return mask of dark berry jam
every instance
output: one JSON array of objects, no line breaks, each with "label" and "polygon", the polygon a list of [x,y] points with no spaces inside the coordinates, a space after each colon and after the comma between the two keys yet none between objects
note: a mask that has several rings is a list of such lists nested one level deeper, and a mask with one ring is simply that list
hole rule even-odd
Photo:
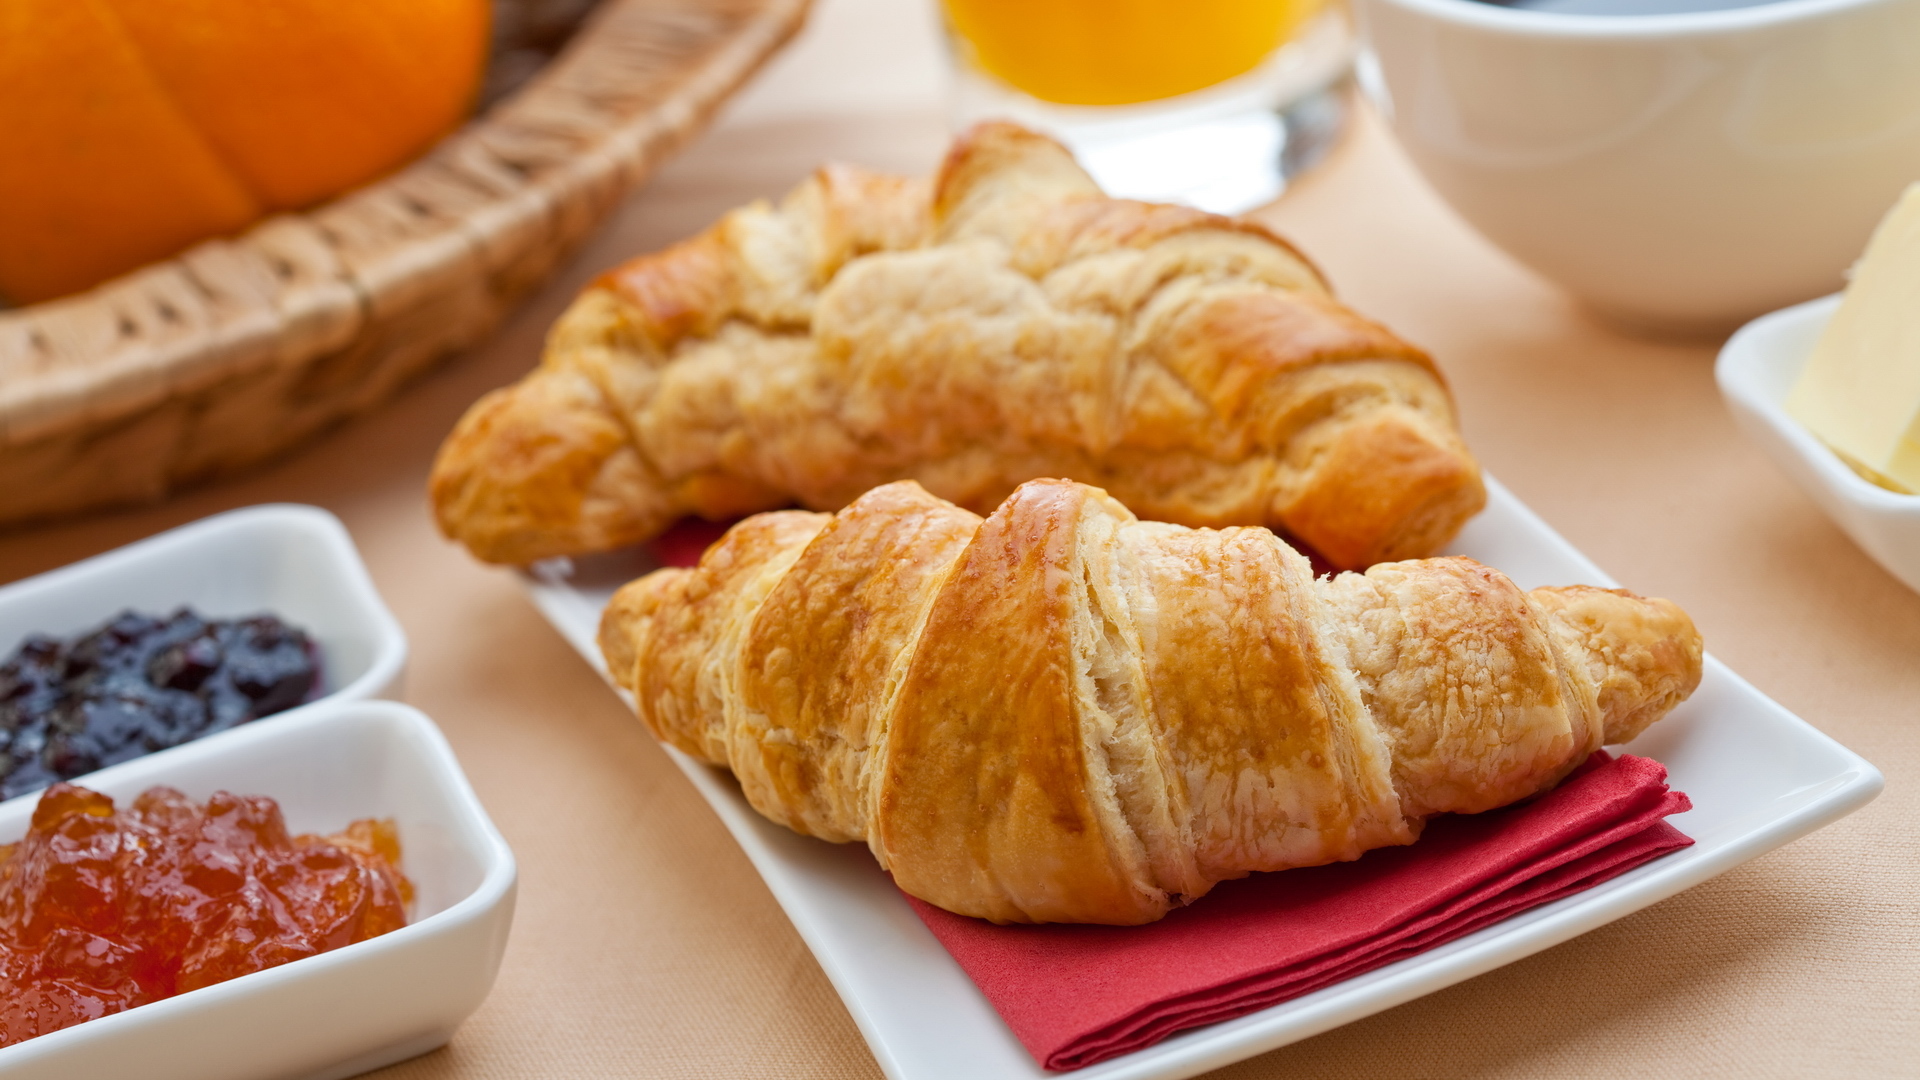
[{"label": "dark berry jam", "polygon": [[305,702],[320,689],[319,652],[308,635],[267,614],[235,620],[208,620],[185,607],[164,618],[128,611],[95,630],[66,643],[40,634],[28,638],[0,666],[0,798],[12,798],[100,768],[205,736]]}]

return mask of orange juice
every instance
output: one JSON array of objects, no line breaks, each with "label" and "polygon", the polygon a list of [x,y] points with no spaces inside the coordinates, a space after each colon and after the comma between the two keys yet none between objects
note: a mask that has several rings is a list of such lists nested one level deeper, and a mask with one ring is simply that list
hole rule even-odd
[{"label": "orange juice", "polygon": [[980,69],[1034,97],[1056,103],[1078,105],[1120,105],[1156,100],[1204,88],[1252,70],[1320,7],[1321,0],[943,0],[949,21],[969,59]]}]

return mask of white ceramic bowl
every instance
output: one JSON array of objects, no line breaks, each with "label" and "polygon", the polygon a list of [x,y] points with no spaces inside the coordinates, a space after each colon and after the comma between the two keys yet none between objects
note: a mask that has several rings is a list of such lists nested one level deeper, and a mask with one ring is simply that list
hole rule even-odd
[{"label": "white ceramic bowl", "polygon": [[378,595],[344,526],[330,513],[309,505],[261,505],[216,515],[52,571],[0,587],[0,658],[10,653],[31,633],[65,638],[95,627],[128,608],[162,616],[185,604],[210,617],[235,617],[267,612],[311,634],[322,653],[323,700],[347,700],[397,695],[407,656],[407,643],[401,628]]},{"label": "white ceramic bowl", "polygon": [[1715,371],[1718,385],[1738,423],[1861,548],[1909,587],[1920,591],[1920,497],[1892,492],[1864,480],[1785,411],[1784,404],[1823,328],[1841,303],[1838,294],[1762,316],[1738,331],[1720,352]]},{"label": "white ceramic bowl", "polygon": [[[400,827],[404,871],[418,889],[409,925],[383,936],[102,1018],[0,1049],[0,1074],[9,1080],[135,1077],[157,1080],[334,1080],[436,1049],[480,1003],[492,985],[511,925],[516,881],[514,858],[478,802],[439,730],[418,710],[388,701],[326,703],[102,770],[82,781],[123,803],[156,783],[174,786],[201,801],[219,789],[274,797],[295,832],[332,832],[361,817],[392,817]],[[38,795],[0,803],[0,840],[11,842],[24,834]]]},{"label": "white ceramic bowl", "polygon": [[[1456,210],[1495,243],[1616,321],[1682,332],[1726,331],[1764,312],[1833,291],[1885,210],[1920,172],[1920,0],[1789,0],[1675,14],[1597,15],[1521,9],[1473,0],[1358,0],[1356,8],[1367,47],[1360,74],[1418,168]],[[1543,0],[1548,7],[1658,10],[1667,0]],[[1679,0],[1674,6],[1710,7],[1715,0]]]}]

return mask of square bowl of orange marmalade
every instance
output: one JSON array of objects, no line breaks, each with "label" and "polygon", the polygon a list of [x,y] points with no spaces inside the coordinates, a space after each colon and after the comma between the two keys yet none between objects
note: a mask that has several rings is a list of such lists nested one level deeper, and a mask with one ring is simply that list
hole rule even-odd
[{"label": "square bowl of orange marmalade", "polygon": [[0,929],[0,969],[10,977],[0,1011],[10,1036],[0,1050],[0,1074],[10,1078],[136,1076],[161,1080],[348,1077],[443,1046],[490,990],[511,928],[516,882],[514,856],[482,808],[438,728],[419,711],[390,701],[329,702],[90,773],[69,785],[0,803]]}]

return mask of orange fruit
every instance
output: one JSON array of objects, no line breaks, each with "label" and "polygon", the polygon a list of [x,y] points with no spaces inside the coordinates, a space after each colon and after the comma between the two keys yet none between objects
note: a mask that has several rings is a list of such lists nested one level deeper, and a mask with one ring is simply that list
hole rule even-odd
[{"label": "orange fruit", "polygon": [[28,303],[76,291],[212,236],[240,229],[266,212],[306,207],[375,178],[421,153],[459,123],[471,105],[487,60],[488,0],[0,0],[0,294]]}]

